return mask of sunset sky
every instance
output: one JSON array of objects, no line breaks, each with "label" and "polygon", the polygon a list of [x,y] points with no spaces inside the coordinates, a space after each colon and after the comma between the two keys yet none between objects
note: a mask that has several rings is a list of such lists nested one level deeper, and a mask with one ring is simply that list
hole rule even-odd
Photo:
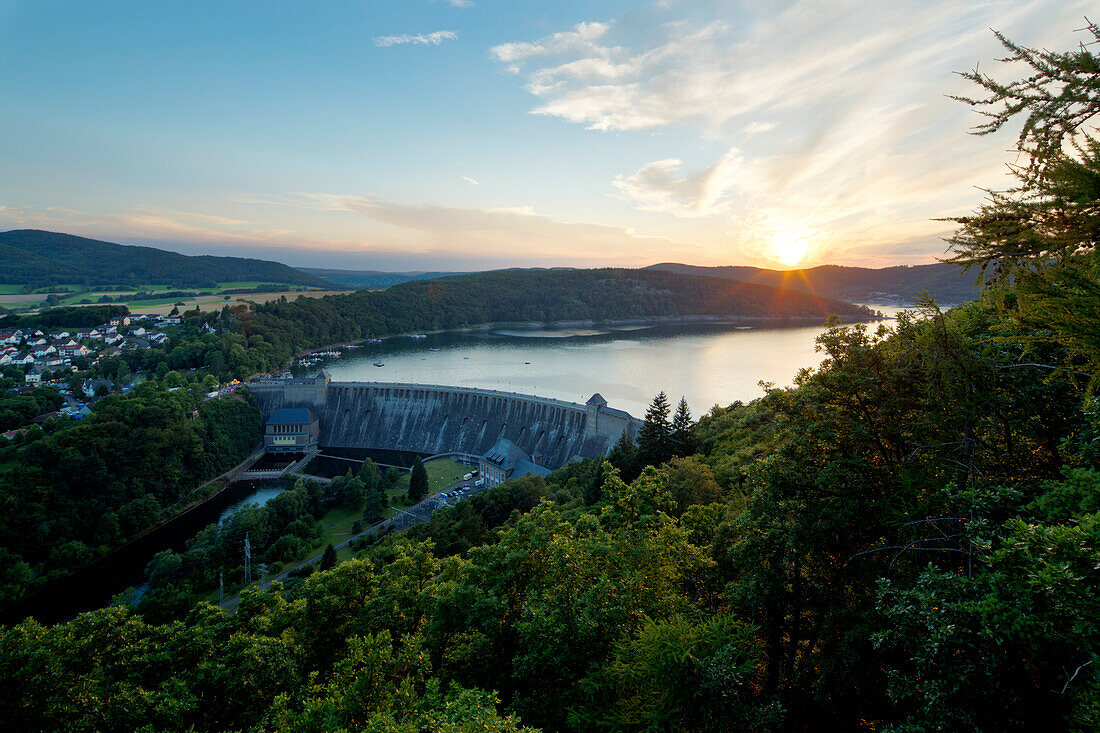
[{"label": "sunset sky", "polygon": [[829,263],[870,266],[927,263],[942,255],[950,225],[933,219],[971,211],[985,188],[1004,186],[1015,130],[980,139],[966,133],[979,121],[974,112],[945,96],[972,91],[954,71],[995,69],[1002,52],[991,27],[1022,43],[1064,50],[1079,41],[1090,3],[1073,0],[739,1],[410,0],[153,2],[0,0],[0,229],[34,227],[186,252],[263,257],[301,266],[399,270],[472,269],[509,266],[637,266],[662,261],[783,267]]}]

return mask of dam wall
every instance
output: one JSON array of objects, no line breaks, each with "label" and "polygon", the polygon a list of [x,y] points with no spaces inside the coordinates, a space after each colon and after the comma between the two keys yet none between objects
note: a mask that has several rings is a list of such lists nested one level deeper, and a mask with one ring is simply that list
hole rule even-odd
[{"label": "dam wall", "polygon": [[401,383],[331,381],[326,371],[314,378],[257,380],[248,383],[266,417],[281,407],[307,407],[320,417],[320,446],[402,450],[431,454],[455,452],[483,455],[503,437],[513,442],[541,466],[554,469],[576,459],[604,456],[625,432],[634,439],[641,422],[622,411],[610,408],[598,394],[584,405],[547,398],[484,389]]}]

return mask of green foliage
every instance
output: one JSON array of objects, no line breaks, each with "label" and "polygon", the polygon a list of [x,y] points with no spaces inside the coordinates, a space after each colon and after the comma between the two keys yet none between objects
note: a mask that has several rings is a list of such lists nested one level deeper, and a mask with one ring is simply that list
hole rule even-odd
[{"label": "green foliage", "polygon": [[78,422],[70,422],[32,442],[22,453],[14,470],[0,481],[0,503],[9,508],[0,519],[0,545],[30,564],[40,581],[65,574],[159,522],[201,484],[240,462],[257,445],[261,434],[260,415],[253,398],[213,400],[200,403],[188,390],[165,392],[148,383],[135,390],[130,397],[112,396],[97,402],[91,415]]},{"label": "green foliage", "polygon": [[415,503],[420,501],[428,495],[429,491],[429,482],[426,470],[421,460],[417,458],[413,465],[411,473],[408,495],[410,500]]},{"label": "green foliage", "polygon": [[673,455],[672,425],[669,418],[671,410],[667,397],[662,390],[653,400],[647,410],[642,427],[639,431],[637,439],[638,444],[639,458],[643,465],[654,465],[662,463]]},{"label": "green foliage", "polygon": [[4,279],[9,282],[42,285],[49,283],[78,283],[108,285],[123,283],[164,283],[183,286],[211,287],[218,281],[257,281],[326,286],[326,282],[320,278],[300,272],[280,263],[245,258],[205,256],[193,257],[150,247],[120,245],[66,234],[34,230],[13,230],[0,233],[0,252],[5,263]]},{"label": "green foliage", "polygon": [[335,566],[337,562],[337,554],[332,544],[328,544],[319,562],[319,570],[323,571],[328,570]]}]

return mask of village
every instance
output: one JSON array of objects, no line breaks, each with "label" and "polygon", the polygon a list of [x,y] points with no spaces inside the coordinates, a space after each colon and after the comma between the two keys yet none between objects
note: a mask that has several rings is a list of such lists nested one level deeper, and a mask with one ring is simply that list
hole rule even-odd
[{"label": "village", "polygon": [[[183,324],[179,315],[134,314],[113,317],[98,326],[76,330],[29,328],[0,330],[0,368],[13,367],[23,369],[22,383],[9,386],[10,391],[27,394],[44,385],[55,386],[66,403],[58,409],[35,417],[30,422],[33,426],[63,416],[79,420],[91,413],[91,406],[98,399],[113,391],[129,392],[130,386],[102,376],[87,375],[78,381],[74,376],[91,370],[103,360],[120,358],[131,352],[167,345],[172,335]],[[0,434],[8,441],[15,441],[30,429],[28,425],[7,430]],[[214,333],[215,329],[207,323],[200,327],[201,333]],[[19,372],[5,368],[5,376],[10,378]]]}]

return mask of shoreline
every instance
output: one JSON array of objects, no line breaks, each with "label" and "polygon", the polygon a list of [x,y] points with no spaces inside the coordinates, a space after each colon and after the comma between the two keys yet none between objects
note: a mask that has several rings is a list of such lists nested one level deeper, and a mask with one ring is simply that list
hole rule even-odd
[{"label": "shoreline", "polygon": [[[550,321],[517,321],[491,322],[455,328],[396,333],[321,345],[294,354],[291,358],[291,368],[297,359],[331,349],[369,343],[371,338],[387,339],[411,337],[415,334],[436,335],[451,333],[467,333],[488,332],[501,329],[526,329],[594,327],[651,326],[706,323],[720,325],[736,325],[779,324],[803,325],[813,323],[823,323],[828,319],[817,316],[739,316],[717,315],[688,315],[684,316],[663,316],[602,320],[591,319]],[[885,320],[893,320],[892,316],[861,315],[838,316],[838,322],[842,324],[866,323]]]}]

